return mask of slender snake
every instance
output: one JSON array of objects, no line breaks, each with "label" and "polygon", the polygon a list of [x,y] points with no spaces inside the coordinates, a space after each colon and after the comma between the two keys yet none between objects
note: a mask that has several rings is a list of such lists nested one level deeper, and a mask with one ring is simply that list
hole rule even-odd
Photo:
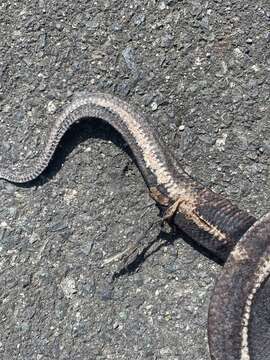
[{"label": "slender snake", "polygon": [[254,217],[239,208],[226,199],[191,179],[182,169],[173,155],[168,152],[155,131],[139,113],[135,111],[125,102],[108,94],[98,93],[92,93],[78,98],[65,108],[53,127],[49,136],[45,149],[35,165],[27,172],[15,172],[0,168],[0,178],[14,183],[23,183],[31,181],[38,177],[47,167],[63,135],[71,125],[82,118],[89,119],[95,118],[105,120],[118,131],[131,148],[140,171],[149,189],[150,194],[154,199],[165,211],[165,217],[169,223],[182,230],[195,241],[225,262],[223,271],[217,283],[212,296],[209,310],[208,327],[209,346],[211,358],[217,360],[246,360],[253,359],[255,355],[251,344],[250,327],[252,310],[257,294],[261,289],[270,273],[270,214],[266,215],[257,221]]}]

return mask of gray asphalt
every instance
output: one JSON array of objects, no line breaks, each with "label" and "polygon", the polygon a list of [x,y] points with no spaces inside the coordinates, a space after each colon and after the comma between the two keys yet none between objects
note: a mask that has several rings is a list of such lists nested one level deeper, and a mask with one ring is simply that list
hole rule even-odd
[{"label": "gray asphalt", "polygon": [[[114,0],[86,1],[24,0],[17,2],[2,0],[0,6],[0,165],[30,168],[44,148],[47,134],[61,110],[76,93],[87,91],[106,91],[130,102],[149,119],[169,148],[193,176],[214,190],[227,196],[244,208],[259,217],[269,210],[270,193],[269,188],[270,126],[269,122],[270,10],[269,0],[250,1],[242,0],[234,1]],[[56,359],[124,359],[209,360],[207,344],[207,310],[215,281],[222,270],[218,264],[178,237],[173,239],[166,228],[138,266],[112,281],[112,276],[119,264],[106,261],[126,248],[158,218],[158,212],[149,196],[140,174],[127,151],[127,146],[111,128],[101,123],[80,123],[68,133],[48,171],[31,187],[18,187],[0,181],[0,324],[0,358],[4,360],[15,359],[31,360]],[[158,235],[159,229],[155,226],[152,232],[144,234],[149,241]]]}]

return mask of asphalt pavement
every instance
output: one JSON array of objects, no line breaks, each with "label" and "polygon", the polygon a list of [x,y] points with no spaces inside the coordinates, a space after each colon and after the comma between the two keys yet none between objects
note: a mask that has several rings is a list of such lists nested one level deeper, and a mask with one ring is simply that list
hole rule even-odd
[{"label": "asphalt pavement", "polygon": [[[54,0],[18,1],[2,0],[0,7],[0,165],[29,169],[44,149],[47,134],[65,105],[79,92],[104,91],[126,100],[140,111],[157,130],[166,145],[182,163],[186,171],[210,188],[226,196],[258,217],[269,211],[270,197],[269,183],[270,145],[269,98],[270,42],[270,5],[268,0],[207,1],[145,0],[58,1]],[[31,186],[17,186],[0,181],[0,360],[79,360],[94,359],[209,360],[207,341],[207,311],[214,284],[222,269],[213,259],[179,237],[174,238],[166,227],[161,233],[157,225],[147,232],[148,227],[158,219],[158,212],[124,141],[105,123],[95,121],[78,123],[68,132],[47,171]],[[148,241],[157,239],[145,256],[130,270],[112,279],[119,264],[109,261],[143,234]]]}]

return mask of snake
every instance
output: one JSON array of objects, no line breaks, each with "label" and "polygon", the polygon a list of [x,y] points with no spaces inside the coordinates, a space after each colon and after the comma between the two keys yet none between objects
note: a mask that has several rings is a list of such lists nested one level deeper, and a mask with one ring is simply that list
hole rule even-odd
[{"label": "snake", "polygon": [[261,351],[262,347],[256,336],[259,331],[254,324],[255,312],[264,297],[264,291],[270,271],[270,214],[267,214],[258,220],[246,211],[241,209],[229,200],[206,187],[185,172],[183,167],[162,141],[158,133],[142,114],[120,98],[104,93],[91,93],[81,95],[65,106],[49,133],[44,150],[31,169],[12,169],[0,166],[0,179],[17,184],[31,182],[40,176],[46,169],[53,156],[62,137],[71,126],[82,119],[97,119],[107,122],[119,133],[130,148],[136,163],[148,188],[150,195],[164,212],[164,218],[170,225],[184,233],[223,262],[223,269],[211,296],[208,318],[208,338],[209,352],[212,360],[245,360],[270,358],[266,350]]}]

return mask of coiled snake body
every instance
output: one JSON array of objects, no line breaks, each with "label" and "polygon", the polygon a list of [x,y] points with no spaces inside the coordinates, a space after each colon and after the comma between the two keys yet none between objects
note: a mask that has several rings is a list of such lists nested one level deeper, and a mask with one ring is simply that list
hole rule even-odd
[{"label": "coiled snake body", "polygon": [[219,195],[197,183],[185,174],[171,154],[166,151],[158,136],[143,117],[135,111],[126,103],[112,96],[101,93],[94,93],[81,97],[66,107],[52,129],[44,151],[35,166],[27,172],[14,172],[0,168],[0,178],[15,183],[25,183],[37,178],[46,168],[51,159],[60,140],[69,127],[75,122],[83,118],[96,118],[105,120],[121,134],[132,150],[139,168],[152,196],[160,206],[166,209],[167,218],[173,224],[224,261],[228,258],[211,300],[208,326],[209,346],[212,359],[221,360],[239,359],[243,360],[254,359],[250,343],[249,329],[252,308],[256,294],[264,283],[270,272],[270,241],[268,233],[270,229],[270,214],[258,220]]}]

